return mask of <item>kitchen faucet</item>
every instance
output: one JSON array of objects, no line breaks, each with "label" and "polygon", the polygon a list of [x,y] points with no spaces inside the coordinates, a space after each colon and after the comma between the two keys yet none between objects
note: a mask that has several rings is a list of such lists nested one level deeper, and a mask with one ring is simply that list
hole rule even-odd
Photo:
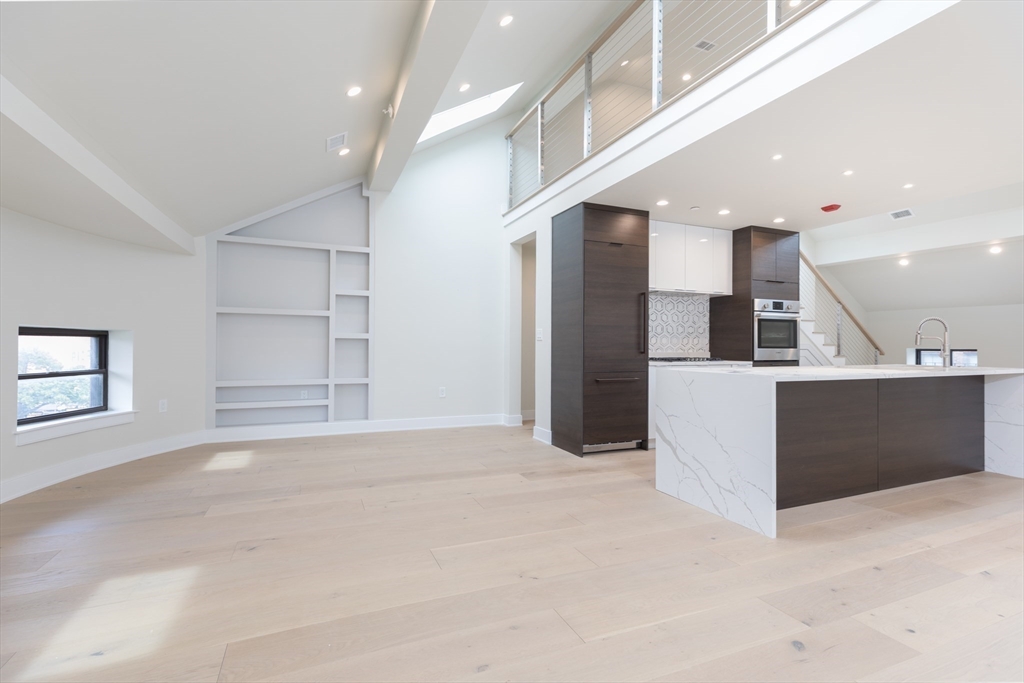
[{"label": "kitchen faucet", "polygon": [[[942,318],[936,317],[928,317],[921,321],[916,333],[915,346],[919,347],[923,339],[931,339],[941,342],[942,346],[942,364],[944,367],[948,365],[947,359],[949,351],[949,326]],[[922,328],[928,321],[935,321],[941,324],[944,328],[944,333],[943,337],[926,336],[922,336]]]}]

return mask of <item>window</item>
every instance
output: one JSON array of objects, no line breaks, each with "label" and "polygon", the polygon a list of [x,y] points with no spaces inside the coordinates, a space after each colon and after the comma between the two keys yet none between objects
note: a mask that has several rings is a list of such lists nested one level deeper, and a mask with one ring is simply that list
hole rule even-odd
[{"label": "window", "polygon": [[108,410],[108,333],[104,331],[21,327],[19,331],[18,352],[18,403],[17,424],[21,425]]}]

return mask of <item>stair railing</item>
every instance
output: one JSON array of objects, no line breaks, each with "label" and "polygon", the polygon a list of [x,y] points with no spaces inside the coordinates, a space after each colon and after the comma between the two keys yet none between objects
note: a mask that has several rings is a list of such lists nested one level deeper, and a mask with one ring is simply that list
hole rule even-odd
[{"label": "stair railing", "polygon": [[835,355],[845,357],[850,365],[878,365],[880,356],[885,353],[863,325],[843,302],[839,296],[805,255],[801,252],[800,294],[801,305],[814,322],[814,332],[824,335],[827,343],[836,347]]}]

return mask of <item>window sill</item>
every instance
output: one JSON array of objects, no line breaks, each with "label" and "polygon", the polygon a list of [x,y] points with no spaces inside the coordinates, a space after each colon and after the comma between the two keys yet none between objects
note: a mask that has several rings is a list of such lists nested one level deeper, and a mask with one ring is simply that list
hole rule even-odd
[{"label": "window sill", "polygon": [[106,411],[45,422],[20,426],[15,431],[15,438],[16,446],[20,446],[79,433],[133,422],[136,411],[127,410],[110,411]]}]

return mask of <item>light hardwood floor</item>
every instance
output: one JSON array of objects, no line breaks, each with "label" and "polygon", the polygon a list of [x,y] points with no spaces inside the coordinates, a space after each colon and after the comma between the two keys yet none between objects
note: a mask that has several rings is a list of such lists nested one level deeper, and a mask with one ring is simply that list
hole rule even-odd
[{"label": "light hardwood floor", "polygon": [[789,510],[780,515],[780,538],[772,541],[653,490],[653,453],[623,452],[576,458],[530,439],[529,429],[489,427],[206,446],[157,456],[75,479],[0,506],[0,680],[139,681],[628,681],[1021,680],[1024,675],[1022,560],[1024,489],[1020,480],[982,473]]}]

